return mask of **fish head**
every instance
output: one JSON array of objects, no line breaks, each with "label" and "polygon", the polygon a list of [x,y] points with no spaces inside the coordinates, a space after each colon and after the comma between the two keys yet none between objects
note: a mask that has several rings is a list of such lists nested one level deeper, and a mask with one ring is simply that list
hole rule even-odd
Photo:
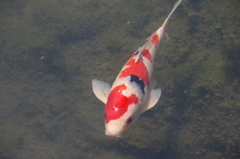
[{"label": "fish head", "polygon": [[138,104],[139,104],[137,95],[133,93],[126,93],[127,89],[126,85],[123,84],[116,87],[110,92],[107,103],[106,104],[104,116],[105,118],[105,130],[106,128],[105,134],[110,137],[117,138],[121,137],[124,132],[130,127],[137,117],[138,108]]},{"label": "fish head", "polygon": [[131,126],[133,122],[133,118],[136,119],[134,113],[129,111],[130,112],[128,112],[119,118],[114,120],[111,120],[107,122],[107,120],[105,120],[105,130],[106,128],[105,133],[106,135],[112,138],[118,138],[122,137],[124,132]]}]

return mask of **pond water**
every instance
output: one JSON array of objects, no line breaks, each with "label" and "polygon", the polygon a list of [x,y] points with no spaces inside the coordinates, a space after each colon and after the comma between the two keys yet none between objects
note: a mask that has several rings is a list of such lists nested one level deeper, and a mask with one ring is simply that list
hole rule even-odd
[{"label": "pond water", "polygon": [[0,129],[0,159],[86,159],[90,158],[99,159],[187,159],[192,158],[199,159],[228,158],[235,159],[240,158],[240,69],[240,16],[239,12],[240,4],[239,0],[215,0],[209,1],[183,0],[169,21],[167,31],[168,39],[159,47],[155,61],[154,77],[158,82],[157,86],[163,90],[161,98],[155,107],[142,114],[135,125],[125,133],[124,137],[116,140],[107,137],[104,133],[103,105],[93,94],[90,81],[95,78],[112,83],[124,64],[141,43],[160,26],[173,7],[175,0],[166,1],[160,0],[121,0],[40,0],[16,0],[12,1],[2,0],[0,4]]}]

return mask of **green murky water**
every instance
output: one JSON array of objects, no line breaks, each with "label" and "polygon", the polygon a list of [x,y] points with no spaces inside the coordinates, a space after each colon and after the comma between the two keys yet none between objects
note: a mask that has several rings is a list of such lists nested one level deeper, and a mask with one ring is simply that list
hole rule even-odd
[{"label": "green murky water", "polygon": [[97,78],[112,83],[123,65],[130,56],[145,39],[160,26],[172,8],[175,0],[166,1],[150,0],[122,0],[44,0],[40,1],[18,0],[13,1],[1,0],[0,5],[0,139],[0,159],[85,159],[90,158],[113,159],[187,159],[192,158],[199,159],[228,158],[235,159],[240,158],[240,60],[240,16],[239,12],[240,4],[239,0],[220,0],[206,1],[184,0],[171,18],[167,31],[170,38],[165,44],[160,47],[157,55],[154,75],[163,91],[160,101],[155,107],[142,115],[136,125],[129,130],[122,139],[116,140],[105,137],[104,132],[103,112],[104,106],[92,93],[91,78]]}]

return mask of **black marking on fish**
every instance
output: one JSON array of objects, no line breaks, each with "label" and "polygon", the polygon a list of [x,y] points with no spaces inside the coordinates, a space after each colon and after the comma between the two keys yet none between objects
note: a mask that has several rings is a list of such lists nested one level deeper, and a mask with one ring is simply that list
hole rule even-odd
[{"label": "black marking on fish", "polygon": [[133,54],[136,55],[140,52],[138,51],[137,51]]},{"label": "black marking on fish", "polygon": [[140,90],[141,88],[143,95],[145,92],[144,91],[145,85],[144,81],[140,78],[138,76],[132,75],[131,76],[130,82],[135,82],[138,86],[139,84]]},{"label": "black marking on fish", "polygon": [[141,47],[149,41],[147,40],[143,42],[140,46]]}]

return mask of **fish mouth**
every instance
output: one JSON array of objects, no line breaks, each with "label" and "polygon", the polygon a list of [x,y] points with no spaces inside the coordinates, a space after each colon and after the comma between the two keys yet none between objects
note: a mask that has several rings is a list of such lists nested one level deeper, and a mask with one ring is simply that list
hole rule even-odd
[{"label": "fish mouth", "polygon": [[122,137],[122,134],[116,135],[111,135],[106,132],[104,133],[109,137],[114,139],[118,139]]},{"label": "fish mouth", "polygon": [[122,137],[120,134],[120,136],[116,136],[106,135],[109,137],[114,139],[118,139]]}]

